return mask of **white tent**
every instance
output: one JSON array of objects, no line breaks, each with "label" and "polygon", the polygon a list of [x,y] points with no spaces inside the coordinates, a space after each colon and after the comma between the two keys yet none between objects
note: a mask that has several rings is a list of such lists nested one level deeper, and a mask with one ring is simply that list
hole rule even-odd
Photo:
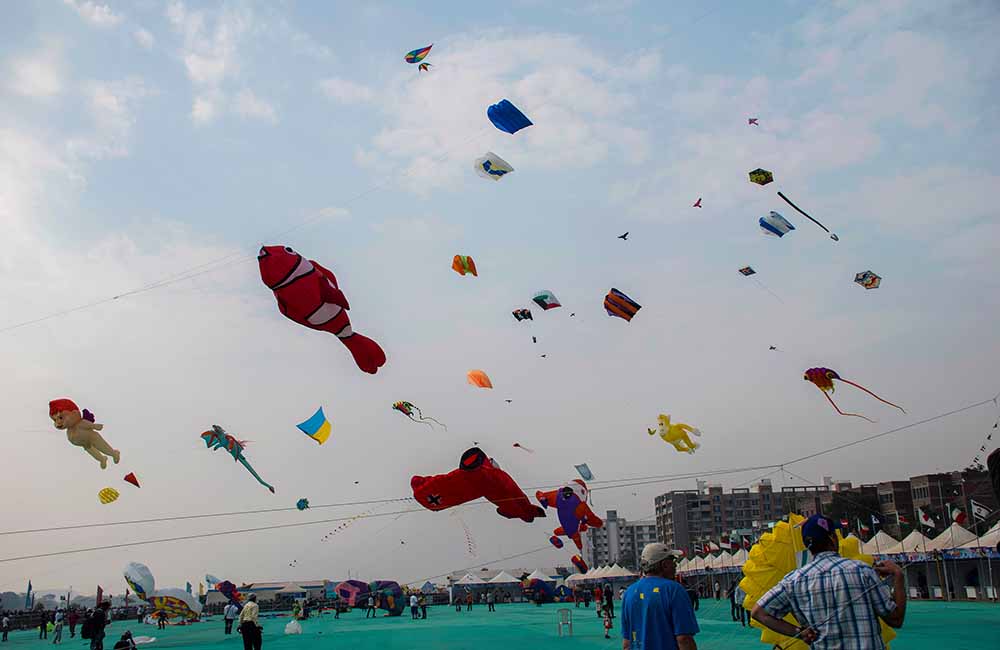
[{"label": "white tent", "polygon": [[293,583],[288,583],[285,587],[275,592],[277,594],[291,596],[305,595],[307,590]]},{"label": "white tent", "polygon": [[454,583],[458,585],[483,585],[488,583],[476,577],[471,574],[466,574],[463,578]]},{"label": "white tent", "polygon": [[520,581],[516,578],[505,571],[502,571],[494,577],[487,582],[490,584],[510,584],[519,583]]},{"label": "white tent", "polygon": [[723,551],[720,555],[715,558],[711,566],[714,568],[724,568],[732,566],[732,555],[727,551]]},{"label": "white tent", "polygon": [[881,530],[867,542],[860,544],[860,548],[862,553],[870,555],[879,554],[884,554],[886,550],[898,544],[899,542]]},{"label": "white tent", "polygon": [[615,563],[604,577],[611,578],[622,578],[635,577],[636,574],[616,564]]},{"label": "white tent", "polygon": [[946,529],[939,535],[927,544],[927,550],[942,550],[956,548],[976,539],[975,534],[964,528],[957,523],[953,523],[950,527]]},{"label": "white tent", "polygon": [[693,560],[689,566],[689,570],[704,570],[707,566],[705,558],[698,556]]},{"label": "white tent", "polygon": [[733,566],[743,566],[746,562],[748,558],[748,551],[744,549],[741,549],[734,554],[733,553],[732,560]]},{"label": "white tent", "polygon": [[988,548],[995,548],[1000,542],[1000,523],[997,524],[981,536],[963,545],[965,548],[975,548],[979,547]]},{"label": "white tent", "polygon": [[548,575],[541,571],[541,569],[536,569],[525,579],[529,580],[534,579],[539,579],[548,582],[555,582],[555,580]]},{"label": "white tent", "polygon": [[690,564],[690,560],[686,557],[685,557],[680,560],[677,566],[677,571],[682,571],[688,569],[688,565]]},{"label": "white tent", "polygon": [[882,551],[883,554],[892,554],[914,552],[922,552],[926,546],[931,541],[917,530],[913,530],[910,534],[905,537],[900,543]]}]

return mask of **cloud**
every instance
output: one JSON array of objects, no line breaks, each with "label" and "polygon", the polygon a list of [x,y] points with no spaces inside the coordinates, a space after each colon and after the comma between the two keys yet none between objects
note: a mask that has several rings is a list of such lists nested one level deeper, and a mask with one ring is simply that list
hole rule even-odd
[{"label": "cloud", "polygon": [[86,22],[95,27],[102,28],[108,28],[115,27],[121,24],[124,19],[122,15],[114,13],[108,5],[95,2],[88,0],[63,0],[64,4],[74,9]]},{"label": "cloud", "polygon": [[330,99],[341,104],[351,104],[370,103],[375,97],[375,92],[369,87],[349,80],[338,78],[330,78],[322,80],[318,84],[319,90]]},{"label": "cloud", "polygon": [[83,94],[86,108],[95,126],[95,131],[91,134],[72,138],[67,144],[67,150],[72,156],[93,159],[120,158],[129,155],[131,142],[136,121],[135,114],[135,106],[139,101],[157,93],[140,78],[133,77],[124,80],[116,81],[90,81],[83,85]]},{"label": "cloud", "polygon": [[150,51],[153,47],[155,42],[155,38],[151,32],[143,28],[138,28],[133,32],[133,36],[136,42],[143,48]]},{"label": "cloud", "polygon": [[275,108],[268,102],[256,96],[253,92],[248,89],[243,89],[236,95],[234,103],[234,112],[244,118],[256,119],[271,122],[277,122],[277,114]]},{"label": "cloud", "polygon": [[19,95],[35,99],[45,99],[53,97],[61,93],[64,86],[62,77],[61,60],[61,46],[51,45],[44,49],[29,55],[13,59],[8,65],[9,75],[6,86],[13,92]]},{"label": "cloud", "polygon": [[196,124],[205,124],[214,120],[218,112],[217,104],[217,100],[207,95],[198,95],[194,100],[192,105],[191,118]]}]

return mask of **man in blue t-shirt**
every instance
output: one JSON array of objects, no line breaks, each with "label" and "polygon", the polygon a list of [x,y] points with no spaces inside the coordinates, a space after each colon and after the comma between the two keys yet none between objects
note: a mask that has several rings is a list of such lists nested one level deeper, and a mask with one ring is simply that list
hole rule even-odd
[{"label": "man in blue t-shirt", "polygon": [[621,607],[621,626],[623,641],[623,650],[697,650],[694,636],[699,630],[690,599],[682,586],[675,581],[676,563],[683,555],[680,551],[672,550],[662,543],[654,543],[644,546],[640,561],[643,577],[625,591]]}]

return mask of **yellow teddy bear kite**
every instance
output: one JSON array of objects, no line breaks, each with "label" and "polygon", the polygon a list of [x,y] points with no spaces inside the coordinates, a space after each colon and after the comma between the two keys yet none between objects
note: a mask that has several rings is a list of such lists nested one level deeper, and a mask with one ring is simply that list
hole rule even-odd
[{"label": "yellow teddy bear kite", "polygon": [[86,410],[82,413],[75,403],[68,399],[58,399],[50,402],[50,415],[57,429],[67,431],[67,438],[73,445],[82,447],[94,458],[100,462],[102,470],[107,468],[107,456],[111,456],[115,464],[119,463],[120,457],[120,452],[112,448],[103,438],[99,432],[103,429],[103,425],[95,423],[93,414]]},{"label": "yellow teddy bear kite", "polygon": [[678,451],[693,454],[700,445],[692,441],[688,435],[690,433],[696,436],[700,436],[701,432],[697,429],[687,424],[681,423],[671,424],[671,420],[669,415],[660,414],[658,417],[658,430],[648,428],[647,430],[649,435],[658,435],[665,441],[671,444]]}]

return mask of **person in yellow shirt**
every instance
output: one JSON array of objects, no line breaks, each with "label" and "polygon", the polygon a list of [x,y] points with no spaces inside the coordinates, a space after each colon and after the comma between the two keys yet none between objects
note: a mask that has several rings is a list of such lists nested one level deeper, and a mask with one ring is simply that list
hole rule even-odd
[{"label": "person in yellow shirt", "polygon": [[261,650],[262,640],[261,627],[259,621],[259,608],[256,594],[250,594],[240,613],[238,630],[243,638],[244,650]]}]

